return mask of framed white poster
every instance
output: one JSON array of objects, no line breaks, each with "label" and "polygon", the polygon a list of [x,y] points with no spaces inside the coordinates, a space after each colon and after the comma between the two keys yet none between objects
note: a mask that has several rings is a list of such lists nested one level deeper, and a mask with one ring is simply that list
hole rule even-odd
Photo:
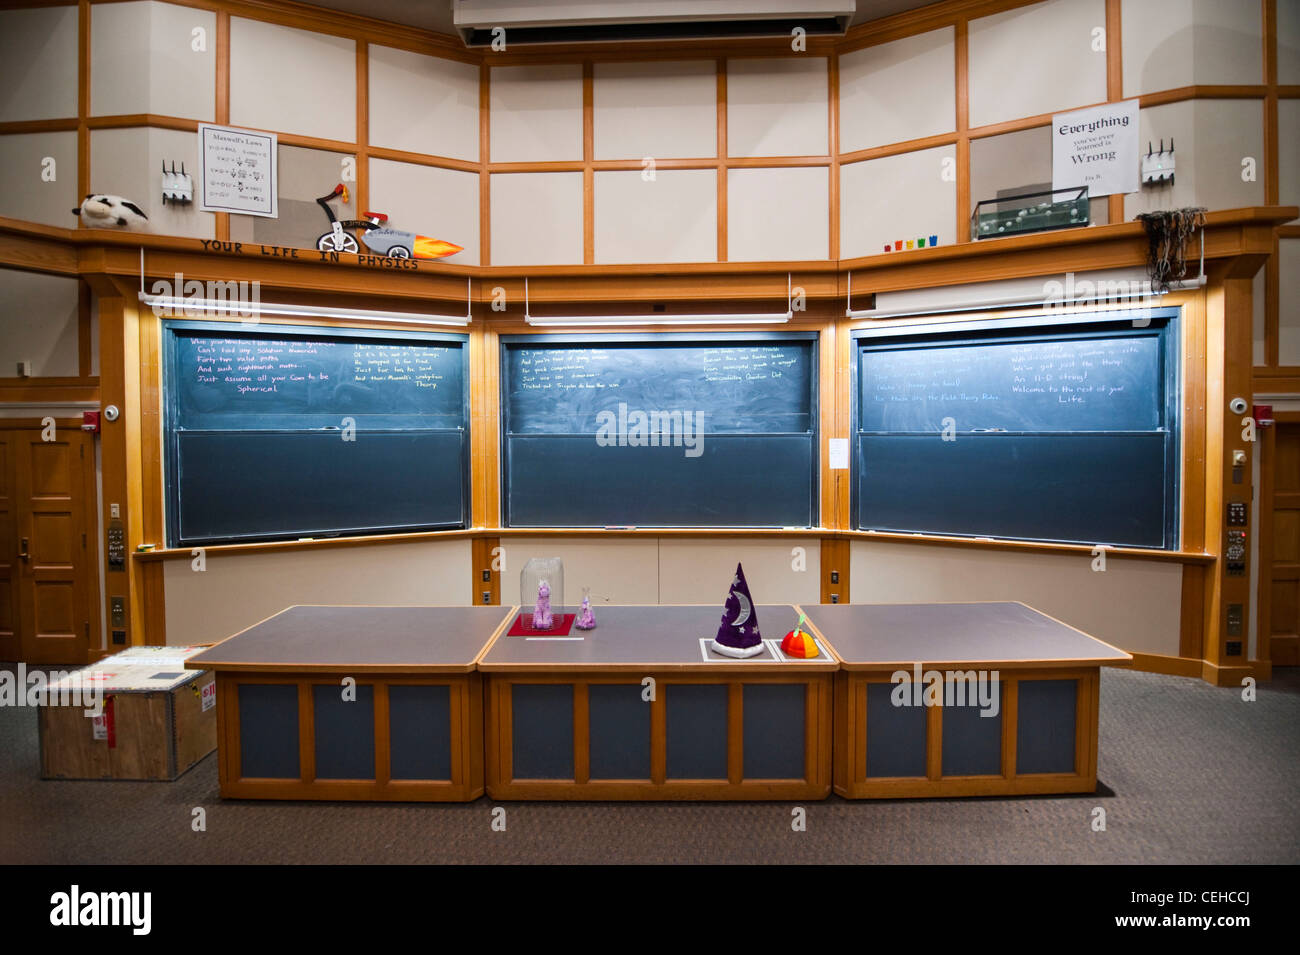
[{"label": "framed white poster", "polygon": [[206,212],[226,212],[274,218],[278,217],[277,136],[273,134],[201,123],[198,127],[201,174],[199,209]]},{"label": "framed white poster", "polygon": [[1139,101],[1134,99],[1053,116],[1053,190],[1088,186],[1090,198],[1136,192],[1139,188],[1140,157],[1138,122]]}]

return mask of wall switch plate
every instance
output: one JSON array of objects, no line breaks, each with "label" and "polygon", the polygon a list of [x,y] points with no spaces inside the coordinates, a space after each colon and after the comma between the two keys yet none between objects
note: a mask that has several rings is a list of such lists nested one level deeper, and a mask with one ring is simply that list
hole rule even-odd
[{"label": "wall switch plate", "polygon": [[112,644],[121,646],[126,644],[126,630],[115,630],[112,631]]},{"label": "wall switch plate", "polygon": [[491,595],[490,591],[483,591],[481,595],[483,604],[491,604]]},{"label": "wall switch plate", "polygon": [[486,569],[481,571],[481,576],[482,582],[490,582],[491,578],[491,571]]},{"label": "wall switch plate", "polygon": [[1239,603],[1229,603],[1227,609],[1227,614],[1226,631],[1228,636],[1238,637],[1242,635],[1243,625],[1243,605]]},{"label": "wall switch plate", "polygon": [[839,600],[839,594],[830,594],[830,602],[833,604],[838,604]]},{"label": "wall switch plate", "polygon": [[125,626],[125,597],[113,596],[110,599],[110,620],[111,626],[120,628]]},{"label": "wall switch plate", "polygon": [[1226,645],[1225,655],[1231,657],[1238,657],[1242,655],[1242,641],[1228,641]]},{"label": "wall switch plate", "polygon": [[831,584],[839,584],[839,575],[838,571],[831,571]]}]

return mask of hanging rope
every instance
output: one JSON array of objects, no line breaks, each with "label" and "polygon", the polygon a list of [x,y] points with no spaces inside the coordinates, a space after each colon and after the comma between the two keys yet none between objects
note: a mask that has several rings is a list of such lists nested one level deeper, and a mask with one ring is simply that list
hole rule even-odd
[{"label": "hanging rope", "polygon": [[1206,208],[1193,207],[1176,210],[1139,214],[1136,218],[1143,223],[1148,239],[1147,266],[1153,291],[1164,293],[1169,291],[1171,283],[1185,278],[1187,271],[1186,249],[1189,239],[1204,225]]}]

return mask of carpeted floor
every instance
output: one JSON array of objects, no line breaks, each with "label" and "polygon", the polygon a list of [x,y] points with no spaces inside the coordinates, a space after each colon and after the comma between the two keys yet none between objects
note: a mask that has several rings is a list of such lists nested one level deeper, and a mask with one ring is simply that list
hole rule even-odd
[{"label": "carpeted floor", "polygon": [[[1300,670],[1282,670],[1247,704],[1238,690],[1213,688],[1200,681],[1133,672],[1102,671],[1099,793],[1088,796],[851,802],[837,798],[807,804],[807,831],[791,831],[791,803],[493,803],[485,798],[468,805],[223,802],[218,796],[215,754],[172,783],[40,781],[35,713],[29,708],[0,708],[0,863],[124,864],[431,863],[1300,863]],[[206,808],[207,832],[191,831],[192,809]],[[494,804],[506,808],[506,832],[491,830]],[[1106,810],[1106,832],[1091,831],[1092,809]]]}]

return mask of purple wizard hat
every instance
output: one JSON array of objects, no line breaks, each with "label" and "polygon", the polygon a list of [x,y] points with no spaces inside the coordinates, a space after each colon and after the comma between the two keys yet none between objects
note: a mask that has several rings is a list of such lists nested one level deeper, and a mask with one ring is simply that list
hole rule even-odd
[{"label": "purple wizard hat", "polygon": [[724,608],[717,634],[711,646],[714,651],[724,655],[741,658],[753,656],[762,652],[763,646],[756,613],[743,572],[742,566],[738,563]]}]

